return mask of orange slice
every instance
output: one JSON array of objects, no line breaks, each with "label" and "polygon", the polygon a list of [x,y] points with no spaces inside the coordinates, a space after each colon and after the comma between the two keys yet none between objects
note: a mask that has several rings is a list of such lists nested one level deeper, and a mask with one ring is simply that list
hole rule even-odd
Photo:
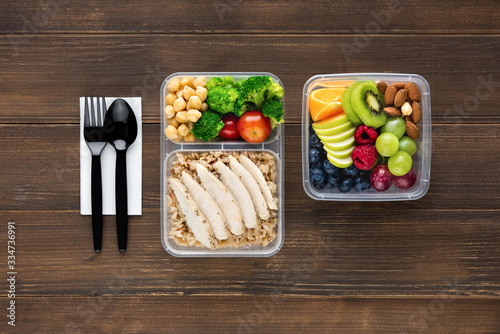
[{"label": "orange slice", "polygon": [[309,99],[309,109],[312,119],[316,122],[326,118],[337,114],[343,111],[341,105],[341,99],[342,95],[346,88],[324,88],[320,89],[317,89],[312,92]]},{"label": "orange slice", "polygon": [[333,81],[321,81],[314,84],[313,84],[311,88],[321,87],[322,88],[328,87],[329,88],[347,88],[351,85],[355,83],[355,81],[349,80],[340,80],[336,81],[332,80]]}]

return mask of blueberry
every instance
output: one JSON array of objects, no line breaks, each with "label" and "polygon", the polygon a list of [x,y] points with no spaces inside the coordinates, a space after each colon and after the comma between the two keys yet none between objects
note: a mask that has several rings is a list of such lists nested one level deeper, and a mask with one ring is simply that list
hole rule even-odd
[{"label": "blueberry", "polygon": [[364,176],[358,176],[354,181],[354,189],[357,191],[361,191],[369,189],[371,187],[369,179],[368,179]]},{"label": "blueberry", "polygon": [[345,176],[354,177],[358,176],[360,170],[353,164],[343,170]]},{"label": "blueberry", "polygon": [[337,175],[338,176],[333,175],[329,175],[327,179],[328,183],[332,185],[332,187],[338,187],[340,179],[341,178]]},{"label": "blueberry", "polygon": [[325,189],[331,189],[335,187],[335,185],[329,182],[326,182]]},{"label": "blueberry", "polygon": [[323,164],[323,168],[326,173],[330,175],[339,176],[340,174],[340,169],[332,164],[331,163],[329,160],[325,160]]},{"label": "blueberry", "polygon": [[322,183],[325,181],[326,177],[326,175],[322,169],[316,168],[310,170],[310,178],[313,183]]},{"label": "blueberry", "polygon": [[352,178],[347,177],[343,179],[342,179],[338,187],[340,191],[345,193],[346,192],[350,191],[353,188],[354,182]]},{"label": "blueberry", "polygon": [[312,164],[317,163],[320,159],[320,152],[318,151],[319,150],[314,148],[309,150],[309,163]]},{"label": "blueberry", "polygon": [[323,145],[318,137],[315,133],[313,133],[310,138],[309,143],[309,148],[323,149]]},{"label": "blueberry", "polygon": [[327,183],[325,182],[315,182],[314,184],[313,182],[314,187],[319,190],[324,189],[322,188],[326,188]]},{"label": "blueberry", "polygon": [[310,169],[314,169],[319,168],[320,170],[323,166],[323,164],[319,161],[315,163],[311,163],[310,165]]}]

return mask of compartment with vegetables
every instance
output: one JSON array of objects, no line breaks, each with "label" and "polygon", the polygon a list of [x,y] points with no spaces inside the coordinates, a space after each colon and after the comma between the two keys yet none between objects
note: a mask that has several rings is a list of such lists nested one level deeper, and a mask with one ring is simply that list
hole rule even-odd
[{"label": "compartment with vegetables", "polygon": [[[308,165],[303,167],[308,173],[311,189],[325,193],[370,193],[385,192],[392,189],[389,193],[405,193],[410,195],[425,183],[422,189],[428,186],[428,176],[430,172],[430,104],[428,100],[423,108],[420,88],[412,81],[393,81],[410,75],[387,74],[387,81],[378,80],[377,75],[338,75],[338,80],[331,78],[311,79],[304,89],[306,121],[310,125],[306,140]],[[420,126],[423,116],[427,111],[424,124],[425,136],[421,138]],[[425,79],[415,75],[420,84],[425,84],[424,88],[428,87]],[[392,196],[393,199],[405,199],[402,197]],[[426,90],[427,99],[429,94]]]},{"label": "compartment with vegetables", "polygon": [[236,75],[232,76],[202,75],[196,77],[179,75],[168,79],[164,93],[165,136],[169,139],[176,142],[195,142],[239,141],[253,143],[257,143],[269,141],[277,134],[279,125],[283,120],[283,97],[284,91],[280,81],[269,75],[256,75],[252,76]]}]

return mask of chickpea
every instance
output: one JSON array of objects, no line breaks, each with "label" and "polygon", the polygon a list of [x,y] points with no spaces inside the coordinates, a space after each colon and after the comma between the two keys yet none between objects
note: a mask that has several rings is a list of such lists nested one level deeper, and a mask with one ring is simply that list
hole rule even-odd
[{"label": "chickpea", "polygon": [[180,123],[186,123],[188,122],[187,115],[185,111],[181,111],[176,113],[175,119]]},{"label": "chickpea", "polygon": [[182,87],[187,86],[191,86],[189,87],[194,88],[193,82],[193,78],[191,77],[183,77],[180,82],[180,84]]},{"label": "chickpea", "polygon": [[165,129],[165,133],[167,137],[168,138],[172,140],[176,140],[178,136],[178,132],[176,128],[172,125],[167,125],[169,126]]},{"label": "chickpea", "polygon": [[195,95],[195,91],[189,86],[185,86],[183,89],[183,98],[187,101],[193,96]]},{"label": "chickpea", "polygon": [[177,121],[175,117],[169,119],[167,119],[167,122],[168,124],[173,126],[177,128],[178,127],[180,123]]},{"label": "chickpea", "polygon": [[193,128],[193,124],[195,124],[191,121],[187,122],[186,124],[191,131]]},{"label": "chickpea", "polygon": [[178,78],[174,78],[170,80],[167,85],[167,90],[170,92],[175,92],[179,90],[181,85],[180,81]]},{"label": "chickpea", "polygon": [[193,83],[195,86],[196,87],[200,86],[205,88],[206,86],[206,78],[204,77],[197,77],[194,81]]},{"label": "chickpea", "polygon": [[165,105],[164,113],[165,111],[165,116],[168,118],[173,118],[175,115],[175,110],[174,110],[172,105],[167,105],[166,107]]},{"label": "chickpea", "polygon": [[185,124],[181,124],[178,128],[177,130],[179,134],[179,135],[183,136],[183,137],[187,135],[190,131],[189,127]]},{"label": "chickpea", "polygon": [[183,93],[183,90],[181,89],[179,90],[174,94],[178,97],[182,97]]},{"label": "chickpea", "polygon": [[180,97],[176,99],[173,104],[173,109],[177,112],[183,110],[186,106],[186,101],[181,97]]},{"label": "chickpea", "polygon": [[203,87],[199,86],[196,89],[196,95],[200,98],[201,102],[204,102],[207,98],[207,89]]},{"label": "chickpea", "polygon": [[184,138],[185,141],[188,142],[192,142],[196,139],[195,138],[194,134],[190,132],[190,133],[187,134]]},{"label": "chickpea", "polygon": [[195,95],[190,97],[189,102],[190,108],[187,110],[191,109],[195,109],[200,110],[202,107],[202,102],[200,98],[197,96]]},{"label": "chickpea", "polygon": [[207,103],[205,102],[201,104],[203,105],[202,106],[201,111],[207,111],[208,109],[209,108]]},{"label": "chickpea", "polygon": [[193,109],[189,109],[191,110],[188,110],[186,115],[188,120],[192,122],[196,122],[201,116],[201,112],[199,110]]},{"label": "chickpea", "polygon": [[165,101],[166,105],[172,105],[173,103],[177,98],[177,96],[173,93],[168,93],[170,94],[166,95]]}]

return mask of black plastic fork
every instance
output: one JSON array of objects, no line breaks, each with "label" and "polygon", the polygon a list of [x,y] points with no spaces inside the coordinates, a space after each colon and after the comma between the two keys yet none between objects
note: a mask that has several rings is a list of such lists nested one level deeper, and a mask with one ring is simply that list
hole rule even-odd
[{"label": "black plastic fork", "polygon": [[102,245],[102,223],[103,219],[102,210],[102,184],[101,161],[101,154],[104,148],[107,144],[107,139],[104,126],[104,116],[107,110],[104,96],[96,98],[96,108],[94,108],[94,98],[90,95],[90,104],[88,101],[89,99],[86,95],[85,100],[84,127],[84,137],[89,148],[92,154],[91,183],[92,223],[94,247],[95,252],[100,252]]}]

